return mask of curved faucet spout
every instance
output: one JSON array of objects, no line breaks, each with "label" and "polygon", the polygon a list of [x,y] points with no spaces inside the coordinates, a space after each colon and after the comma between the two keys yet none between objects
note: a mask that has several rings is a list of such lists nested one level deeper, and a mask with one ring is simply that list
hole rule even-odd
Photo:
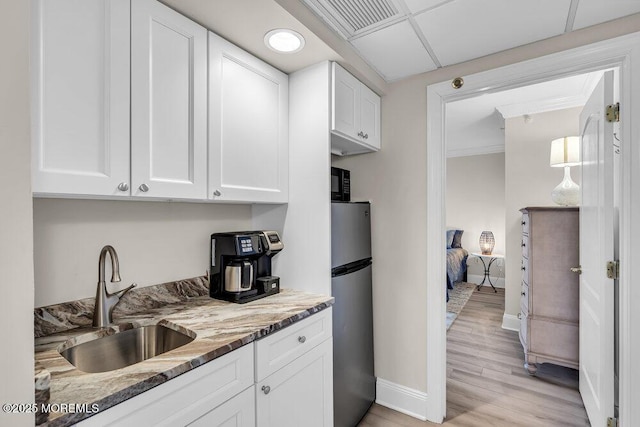
[{"label": "curved faucet spout", "polygon": [[113,293],[109,293],[106,288],[105,275],[105,265],[107,252],[109,254],[112,264],[112,275],[111,282],[117,282],[121,281],[119,270],[119,263],[116,251],[112,246],[106,245],[101,250],[99,258],[99,266],[98,279],[94,309],[93,322],[93,327],[102,327],[107,326],[112,323],[112,314],[115,307],[126,293],[136,286],[135,283],[123,290]]},{"label": "curved faucet spout", "polygon": [[99,260],[99,282],[105,282],[105,265],[107,252],[110,255],[112,267],[112,275],[111,282],[120,282],[121,280],[119,272],[119,262],[117,254],[114,248],[110,245],[105,245],[102,249],[100,253]]}]

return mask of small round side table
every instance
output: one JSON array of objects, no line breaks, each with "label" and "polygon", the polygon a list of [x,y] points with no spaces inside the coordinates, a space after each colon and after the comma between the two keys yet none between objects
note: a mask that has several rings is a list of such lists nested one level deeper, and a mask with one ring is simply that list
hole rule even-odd
[{"label": "small round side table", "polygon": [[[490,274],[490,269],[493,263],[498,259],[504,259],[504,255],[500,254],[484,254],[476,252],[472,252],[471,255],[478,258],[482,261],[484,269],[484,276],[482,281],[477,287],[478,291],[487,280],[494,292],[498,292],[497,291],[494,285],[491,281]],[[485,261],[486,258],[489,261]]]}]

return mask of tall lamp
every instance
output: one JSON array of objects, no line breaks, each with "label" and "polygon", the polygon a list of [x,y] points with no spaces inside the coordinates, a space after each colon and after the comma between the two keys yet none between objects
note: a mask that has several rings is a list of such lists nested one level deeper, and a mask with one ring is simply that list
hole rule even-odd
[{"label": "tall lamp", "polygon": [[580,139],[576,136],[571,136],[553,140],[551,144],[550,163],[550,167],[564,167],[564,177],[561,183],[555,187],[551,194],[551,198],[556,204],[566,206],[574,206],[578,205],[580,196],[580,187],[571,179],[570,172],[570,167],[575,166],[580,164]]}]

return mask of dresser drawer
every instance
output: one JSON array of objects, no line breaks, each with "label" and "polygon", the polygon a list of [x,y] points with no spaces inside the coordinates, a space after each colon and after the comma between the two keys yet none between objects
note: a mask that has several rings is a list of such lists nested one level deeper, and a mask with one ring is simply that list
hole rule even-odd
[{"label": "dresser drawer", "polygon": [[529,343],[529,350],[538,354],[577,364],[579,360],[579,325],[543,319],[531,318],[531,337]]},{"label": "dresser drawer", "polygon": [[332,309],[328,308],[288,327],[278,332],[271,334],[255,343],[256,377],[257,383],[332,336]]},{"label": "dresser drawer", "polygon": [[530,221],[529,214],[525,212],[522,216],[521,222],[522,228],[522,233],[526,235],[529,235],[530,229]]},{"label": "dresser drawer", "polygon": [[526,283],[528,285],[531,283],[530,280],[529,259],[525,257],[522,257],[521,264],[522,277],[522,281]]},{"label": "dresser drawer", "polygon": [[529,288],[527,284],[523,281],[521,285],[521,299],[520,301],[521,311],[528,314],[529,312]]},{"label": "dresser drawer", "polygon": [[529,236],[524,234],[522,236],[521,242],[522,256],[529,258],[530,248]]}]

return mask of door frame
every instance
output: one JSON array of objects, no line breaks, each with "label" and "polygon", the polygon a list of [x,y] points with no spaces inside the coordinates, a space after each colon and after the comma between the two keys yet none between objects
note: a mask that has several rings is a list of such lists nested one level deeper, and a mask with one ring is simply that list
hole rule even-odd
[{"label": "door frame", "polygon": [[447,103],[488,93],[492,93],[593,71],[617,67],[620,71],[621,139],[623,143],[620,156],[620,186],[621,204],[620,208],[619,351],[619,421],[626,425],[640,425],[640,406],[631,404],[640,400],[640,376],[637,371],[633,377],[633,360],[640,358],[640,339],[632,337],[630,325],[640,323],[640,311],[632,311],[634,301],[640,306],[640,287],[630,286],[632,277],[640,278],[640,266],[631,264],[640,256],[640,224],[633,224],[632,217],[640,218],[640,120],[631,123],[632,112],[640,109],[640,33],[635,33],[463,77],[464,85],[459,89],[454,89],[450,80],[427,86],[427,344],[427,380],[426,419],[435,422],[442,422],[446,413],[446,370],[445,281],[446,277],[445,246],[446,207],[445,203],[446,181],[446,154],[445,107]]}]

